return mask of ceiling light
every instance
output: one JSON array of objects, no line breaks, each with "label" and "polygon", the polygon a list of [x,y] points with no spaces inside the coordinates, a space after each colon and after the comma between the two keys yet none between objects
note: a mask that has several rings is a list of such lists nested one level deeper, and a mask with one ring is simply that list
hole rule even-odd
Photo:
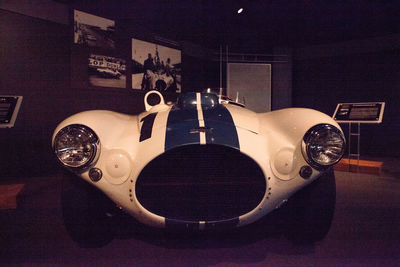
[{"label": "ceiling light", "polygon": [[242,13],[244,9],[243,8],[239,8],[241,9],[238,9],[237,13],[240,14]]}]

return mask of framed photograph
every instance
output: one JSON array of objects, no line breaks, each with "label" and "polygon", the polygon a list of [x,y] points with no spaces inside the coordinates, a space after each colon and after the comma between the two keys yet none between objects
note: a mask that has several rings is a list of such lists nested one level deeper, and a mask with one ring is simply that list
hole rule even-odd
[{"label": "framed photograph", "polygon": [[98,47],[106,49],[115,49],[115,21],[97,16],[91,14],[76,10],[74,10],[74,44],[85,45],[91,47]]},{"label": "framed photograph", "polygon": [[90,54],[88,60],[88,70],[89,84],[92,86],[107,87],[126,88],[126,60],[119,58],[109,56],[94,54]]},{"label": "framed photograph", "polygon": [[181,93],[181,67],[182,63],[181,56],[181,50],[157,44],[136,39],[132,39],[132,89],[148,91],[149,90],[157,90],[161,92],[168,92]]}]

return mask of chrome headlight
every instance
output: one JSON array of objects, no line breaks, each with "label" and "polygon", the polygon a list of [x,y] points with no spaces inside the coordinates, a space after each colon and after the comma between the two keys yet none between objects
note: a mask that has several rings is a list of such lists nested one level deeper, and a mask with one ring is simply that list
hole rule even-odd
[{"label": "chrome headlight", "polygon": [[332,125],[326,124],[318,124],[310,129],[303,137],[302,148],[303,155],[308,163],[312,166],[317,169],[323,169],[332,165],[338,162],[342,157],[345,151],[345,139],[343,133],[339,129]]},{"label": "chrome headlight", "polygon": [[100,151],[100,144],[99,139],[92,129],[86,126],[77,124],[73,124],[63,128],[56,134],[53,145],[54,151],[59,161],[64,165],[68,167],[75,168],[83,168],[88,166],[96,160]]}]

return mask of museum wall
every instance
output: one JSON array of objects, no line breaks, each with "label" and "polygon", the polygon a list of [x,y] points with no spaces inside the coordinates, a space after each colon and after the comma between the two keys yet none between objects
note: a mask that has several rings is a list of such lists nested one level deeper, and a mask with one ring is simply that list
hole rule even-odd
[{"label": "museum wall", "polygon": [[[87,85],[78,87],[71,86],[71,38],[69,26],[27,16],[3,10],[0,10],[0,34],[1,38],[0,79],[0,95],[20,95],[24,97],[18,118],[13,128],[5,129],[0,129],[0,178],[44,175],[53,173],[57,165],[51,152],[51,135],[57,124],[70,115],[84,110],[95,109],[110,109],[127,113],[139,113],[144,107],[142,100],[129,92],[122,90],[88,88]],[[87,57],[84,63],[87,67]]]},{"label": "museum wall", "polygon": [[[363,45],[366,41],[353,42],[351,51],[344,51],[344,46],[340,44],[329,46],[325,55],[321,54],[317,57],[314,48],[314,54],[310,53],[306,56],[300,54],[295,57],[293,73],[293,105],[297,107],[306,107],[316,109],[332,116],[338,103],[349,102],[366,102],[383,101],[387,103],[382,124],[361,124],[361,156],[379,157],[390,156],[400,156],[400,134],[400,117],[399,113],[400,101],[400,51],[397,47],[399,38],[382,38],[386,40],[377,39],[369,41],[368,46]],[[348,128],[344,123],[343,127],[347,136]]]},{"label": "museum wall", "polygon": [[0,66],[0,95],[20,95],[24,97],[18,118],[13,128],[5,129],[0,129],[0,176],[3,180],[9,176],[23,175],[27,176],[38,175],[42,172],[45,173],[54,166],[53,159],[50,155],[50,145],[51,131],[62,117],[66,107],[70,103],[65,103],[64,93],[69,95],[69,70],[68,66],[69,58],[68,28],[64,25],[51,23],[6,11],[0,10],[1,61]]}]

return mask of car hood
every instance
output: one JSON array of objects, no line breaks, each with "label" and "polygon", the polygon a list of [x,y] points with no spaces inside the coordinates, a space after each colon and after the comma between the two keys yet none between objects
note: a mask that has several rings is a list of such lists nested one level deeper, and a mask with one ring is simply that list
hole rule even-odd
[{"label": "car hood", "polygon": [[194,93],[188,94],[179,100],[177,104],[173,106],[169,112],[166,127],[165,151],[177,146],[192,144],[212,144],[228,146],[234,148],[239,149],[239,143],[237,131],[233,118],[229,110],[223,105],[219,104],[217,96],[210,94],[199,94]]}]

